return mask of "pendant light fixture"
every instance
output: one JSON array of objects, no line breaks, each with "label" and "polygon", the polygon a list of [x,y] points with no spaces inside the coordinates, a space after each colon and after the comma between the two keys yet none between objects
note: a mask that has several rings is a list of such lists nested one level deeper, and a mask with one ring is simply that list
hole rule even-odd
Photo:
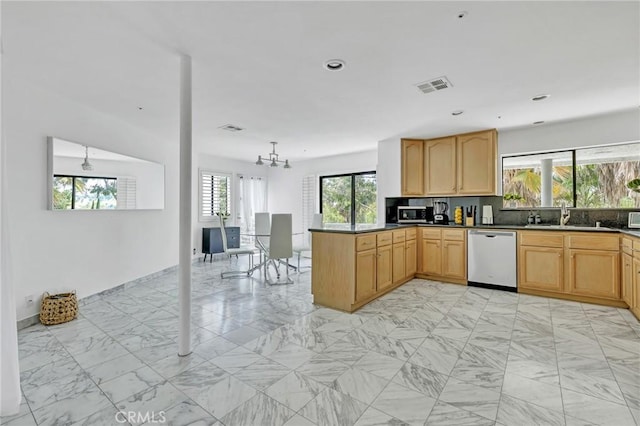
[{"label": "pendant light fixture", "polygon": [[88,146],[85,145],[85,156],[84,161],[81,165],[82,169],[85,171],[92,171],[93,169],[93,165],[89,162],[88,153]]},{"label": "pendant light fixture", "polygon": [[[278,163],[284,163],[283,169],[288,169],[292,168],[288,161],[289,160],[279,160],[279,156],[276,152],[276,146],[278,142],[273,141],[269,143],[272,144],[272,152],[267,155],[264,158],[269,161],[269,167],[278,167]],[[262,155],[258,155],[258,159],[255,164],[258,165],[264,165],[263,157]]]}]

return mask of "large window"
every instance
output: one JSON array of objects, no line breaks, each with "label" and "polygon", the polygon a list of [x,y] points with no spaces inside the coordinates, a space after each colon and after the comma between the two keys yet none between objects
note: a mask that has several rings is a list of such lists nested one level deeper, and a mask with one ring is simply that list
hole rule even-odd
[{"label": "large window", "polygon": [[109,177],[93,177],[62,175],[54,175],[53,184],[53,209],[82,209],[87,210],[110,209],[114,209],[118,208],[118,199],[117,179]]},{"label": "large window", "polygon": [[344,224],[345,226],[367,224],[375,224],[377,220],[377,193],[376,172],[369,172],[357,173],[320,177],[320,204],[324,224]]},{"label": "large window", "polygon": [[627,186],[629,182],[640,177],[640,143],[628,143],[537,154],[503,157],[503,194],[505,207],[533,208],[542,207],[557,207],[563,204],[580,208],[640,208],[640,194]]},{"label": "large window", "polygon": [[202,220],[210,220],[217,216],[231,216],[231,175],[229,174],[207,171],[200,171],[200,206],[201,204],[200,213]]}]

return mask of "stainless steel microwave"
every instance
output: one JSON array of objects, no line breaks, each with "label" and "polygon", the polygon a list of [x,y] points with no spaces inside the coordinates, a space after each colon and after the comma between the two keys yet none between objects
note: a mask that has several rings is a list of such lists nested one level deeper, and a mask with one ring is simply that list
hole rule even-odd
[{"label": "stainless steel microwave", "polygon": [[398,206],[397,217],[397,223],[427,223],[427,208],[423,206]]}]

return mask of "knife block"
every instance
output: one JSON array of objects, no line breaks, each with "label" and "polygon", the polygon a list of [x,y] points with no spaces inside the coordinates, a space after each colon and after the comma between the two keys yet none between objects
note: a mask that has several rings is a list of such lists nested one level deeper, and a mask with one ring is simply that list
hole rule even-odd
[{"label": "knife block", "polygon": [[465,225],[468,226],[475,226],[475,218],[473,217],[466,217],[465,220]]}]

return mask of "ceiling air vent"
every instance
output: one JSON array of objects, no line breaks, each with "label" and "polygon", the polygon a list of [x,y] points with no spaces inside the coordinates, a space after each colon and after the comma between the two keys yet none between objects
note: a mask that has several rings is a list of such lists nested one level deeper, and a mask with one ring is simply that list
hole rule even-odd
[{"label": "ceiling air vent", "polygon": [[218,128],[225,130],[233,132],[237,132],[243,130],[243,128],[230,124],[226,124],[228,125],[221,126]]},{"label": "ceiling air vent", "polygon": [[436,91],[445,89],[453,86],[447,78],[443,76],[444,77],[433,78],[415,85],[424,93],[430,93]]}]

